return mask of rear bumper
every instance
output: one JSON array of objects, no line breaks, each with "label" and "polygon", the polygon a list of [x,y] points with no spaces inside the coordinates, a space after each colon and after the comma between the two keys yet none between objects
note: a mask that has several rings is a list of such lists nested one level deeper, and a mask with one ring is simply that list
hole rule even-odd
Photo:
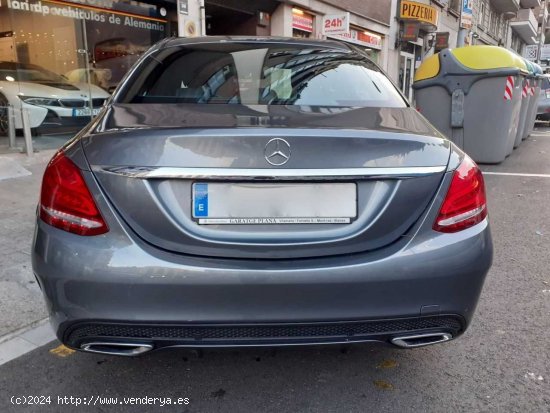
[{"label": "rear bumper", "polygon": [[[172,254],[148,246],[118,227],[103,236],[81,237],[51,227],[38,220],[33,247],[33,267],[46,299],[52,324],[60,341],[77,348],[88,339],[146,339],[157,347],[165,345],[205,346],[309,344],[361,341],[387,341],[398,332],[443,331],[458,336],[467,328],[476,306],[484,280],[492,261],[492,242],[487,220],[458,234],[442,234],[423,230],[410,240],[405,239],[382,251],[324,258],[282,261],[213,259]],[[425,317],[438,317],[442,314],[459,321],[452,328],[445,324],[422,324]],[[407,328],[394,328],[391,323],[407,318],[415,321]],[[327,323],[336,323],[337,334],[325,334]],[[204,341],[204,334],[220,335],[212,344]],[[243,332],[242,325],[256,329],[252,335]],[[371,330],[375,322],[385,326],[381,331]],[[311,331],[305,325],[317,324]],[[154,329],[144,335],[145,327]],[[285,331],[276,330],[282,325]]]},{"label": "rear bumper", "polygon": [[464,331],[465,323],[462,317],[455,315],[441,315],[437,316],[376,320],[361,320],[350,322],[285,323],[221,324],[171,324],[151,323],[147,324],[127,322],[88,321],[73,323],[65,330],[62,341],[71,347],[79,349],[86,344],[97,342],[106,343],[146,344],[156,349],[167,347],[202,347],[275,346],[286,345],[352,343],[373,341],[390,342],[393,338],[421,334],[447,333],[452,337],[457,337]]}]

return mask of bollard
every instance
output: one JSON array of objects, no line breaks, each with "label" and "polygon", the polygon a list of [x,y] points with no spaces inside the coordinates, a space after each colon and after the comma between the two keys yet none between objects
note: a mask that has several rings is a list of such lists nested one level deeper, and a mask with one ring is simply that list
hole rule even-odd
[{"label": "bollard", "polygon": [[22,114],[23,128],[24,137],[25,149],[27,156],[33,156],[34,153],[33,150],[32,136],[31,132],[29,114],[26,108],[21,109]]},{"label": "bollard", "polygon": [[16,146],[16,142],[15,121],[15,112],[14,108],[10,105],[7,106],[8,116],[8,130],[9,148],[13,150]]}]

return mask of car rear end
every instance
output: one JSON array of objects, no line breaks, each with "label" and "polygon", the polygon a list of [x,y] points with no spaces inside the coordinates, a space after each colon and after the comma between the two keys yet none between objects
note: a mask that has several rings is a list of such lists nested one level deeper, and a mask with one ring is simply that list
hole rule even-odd
[{"label": "car rear end", "polygon": [[477,166],[410,108],[381,72],[359,53],[333,42],[210,39],[166,42],[143,57],[101,117],[54,158],[45,172],[34,242],[33,267],[45,295],[59,339],[70,347],[105,353],[133,355],[155,348],[183,346],[289,345],[381,341],[408,348],[447,340],[461,335],[470,322],[493,255],[489,229],[483,179]]}]

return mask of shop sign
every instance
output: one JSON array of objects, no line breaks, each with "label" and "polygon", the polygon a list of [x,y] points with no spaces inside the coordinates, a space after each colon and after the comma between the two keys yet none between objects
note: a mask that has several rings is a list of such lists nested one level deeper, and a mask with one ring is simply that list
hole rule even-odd
[{"label": "shop sign", "polygon": [[376,49],[382,49],[382,36],[367,31],[363,31],[352,28],[350,28],[349,32],[345,34],[335,35],[330,35],[330,37],[352,43],[371,48]]},{"label": "shop sign", "polygon": [[417,41],[419,33],[419,26],[418,22],[412,22],[406,21],[403,25],[403,32],[401,38],[402,41],[410,41],[412,42]]},{"label": "shop sign", "polygon": [[[523,57],[533,62],[537,60],[538,54],[538,45],[526,45]],[[550,44],[544,44],[541,48],[540,56],[540,60],[550,60]]]},{"label": "shop sign", "polygon": [[185,37],[194,37],[198,36],[198,31],[196,22],[193,20],[186,20],[184,26]]},{"label": "shop sign", "polygon": [[545,44],[543,45],[542,46],[540,56],[540,60],[550,60],[550,45]]},{"label": "shop sign", "polygon": [[[5,4],[7,8],[18,12],[38,14],[42,16],[55,16],[101,23],[108,23],[114,25],[164,32],[166,20],[152,17],[148,17],[133,13],[124,11],[116,11],[86,4],[81,0],[79,4],[60,0],[50,0],[47,5],[46,2],[38,1],[6,0]],[[0,5],[3,7],[4,3],[0,1]]]},{"label": "shop sign", "polygon": [[293,9],[292,20],[292,28],[308,32],[313,32],[313,16],[304,12],[300,10]]},{"label": "shop sign", "polygon": [[345,13],[326,15],[323,17],[322,24],[322,33],[325,35],[332,35],[345,34],[349,32],[349,24],[350,16],[349,11]]},{"label": "shop sign", "polygon": [[178,0],[178,9],[180,14],[183,14],[188,15],[189,9],[188,11],[188,7],[189,5],[188,0]]},{"label": "shop sign", "polygon": [[469,30],[472,28],[473,24],[473,0],[462,0],[463,2],[463,6],[461,14],[461,27],[465,29]]},{"label": "shop sign", "polygon": [[438,52],[449,47],[449,32],[438,32],[437,34],[436,32],[434,51]]},{"label": "shop sign", "polygon": [[536,61],[538,56],[538,45],[527,45],[524,52],[523,57],[527,59],[532,61]]},{"label": "shop sign", "polygon": [[404,20],[415,20],[419,22],[426,23],[437,27],[438,17],[438,12],[436,8],[432,6],[425,4],[407,0],[402,0],[400,7],[400,18]]}]

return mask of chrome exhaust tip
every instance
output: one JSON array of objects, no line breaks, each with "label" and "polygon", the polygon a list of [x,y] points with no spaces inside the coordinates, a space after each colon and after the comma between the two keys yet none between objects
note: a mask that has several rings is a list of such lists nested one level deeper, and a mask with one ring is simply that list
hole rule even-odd
[{"label": "chrome exhaust tip", "polygon": [[404,348],[415,348],[444,342],[448,341],[452,339],[452,335],[448,333],[427,333],[423,334],[395,337],[391,339],[391,343],[399,347]]},{"label": "chrome exhaust tip", "polygon": [[107,355],[126,356],[136,356],[151,351],[154,347],[150,344],[143,343],[119,342],[89,342],[81,345],[81,350],[87,352]]}]

